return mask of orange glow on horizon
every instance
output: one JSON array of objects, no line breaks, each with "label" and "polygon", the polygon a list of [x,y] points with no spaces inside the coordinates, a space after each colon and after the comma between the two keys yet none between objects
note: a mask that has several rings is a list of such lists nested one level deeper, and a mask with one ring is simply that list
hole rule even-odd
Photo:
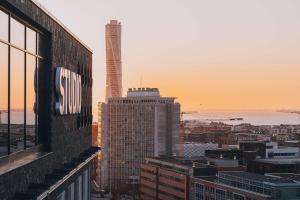
[{"label": "orange glow on horizon", "polygon": [[134,0],[122,1],[112,0],[108,2],[95,0],[91,0],[88,4],[84,1],[61,0],[38,0],[94,50],[93,59],[93,105],[96,109],[98,101],[104,101],[105,93],[105,24],[112,19],[118,19],[122,24],[122,62],[123,96],[129,87],[155,87],[159,88],[163,96],[175,96],[182,105],[183,110],[214,109],[228,110],[263,109],[300,109],[300,20],[300,1],[288,0],[262,0],[242,1],[238,0],[218,1],[192,0],[184,1],[160,0],[146,1]]}]

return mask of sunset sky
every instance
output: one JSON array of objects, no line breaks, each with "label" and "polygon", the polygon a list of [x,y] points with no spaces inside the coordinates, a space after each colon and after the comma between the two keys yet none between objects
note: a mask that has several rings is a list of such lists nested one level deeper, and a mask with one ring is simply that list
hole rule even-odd
[{"label": "sunset sky", "polygon": [[122,22],[123,91],[124,95],[128,87],[159,87],[163,96],[175,96],[182,105],[183,110],[214,109],[228,110],[237,109],[300,109],[300,1],[296,0],[175,0],[38,0],[43,5],[89,46],[93,49],[93,76],[94,80],[93,101],[95,108],[98,101],[104,101],[105,77],[105,54],[104,31],[105,25],[111,19],[116,19]]}]

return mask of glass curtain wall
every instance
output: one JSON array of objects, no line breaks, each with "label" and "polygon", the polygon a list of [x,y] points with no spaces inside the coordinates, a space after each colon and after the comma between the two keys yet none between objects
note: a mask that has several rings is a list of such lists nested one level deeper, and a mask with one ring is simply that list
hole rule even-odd
[{"label": "glass curtain wall", "polygon": [[23,22],[0,8],[0,91],[0,157],[31,147],[37,144],[37,104],[38,100],[37,93],[37,78],[38,63],[42,63],[43,59],[41,51],[39,50],[42,42],[43,35],[27,24],[28,23]]}]

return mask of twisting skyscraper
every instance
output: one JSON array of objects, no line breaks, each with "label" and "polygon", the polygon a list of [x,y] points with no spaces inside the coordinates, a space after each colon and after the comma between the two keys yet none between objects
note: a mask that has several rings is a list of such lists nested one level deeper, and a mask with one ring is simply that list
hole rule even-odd
[{"label": "twisting skyscraper", "polygon": [[122,95],[122,74],[121,53],[121,23],[116,20],[111,20],[109,24],[106,24],[106,31],[105,35],[106,43],[106,100],[111,97],[121,97]]}]

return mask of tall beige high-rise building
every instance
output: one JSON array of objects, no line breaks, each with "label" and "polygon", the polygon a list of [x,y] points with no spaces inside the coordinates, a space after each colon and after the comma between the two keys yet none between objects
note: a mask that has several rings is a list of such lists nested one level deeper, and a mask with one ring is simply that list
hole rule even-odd
[{"label": "tall beige high-rise building", "polygon": [[101,163],[101,184],[102,188],[113,190],[128,184],[133,184],[138,182],[140,168],[141,164],[145,162],[145,157],[160,156],[170,156],[179,154],[179,135],[180,113],[180,104],[175,102],[175,98],[171,97],[161,97],[158,89],[154,88],[140,88],[138,89],[130,89],[127,93],[127,97],[121,97],[109,98],[107,103],[99,104],[99,109],[101,128],[101,150],[102,154]]},{"label": "tall beige high-rise building", "polygon": [[109,24],[106,24],[105,36],[106,42],[106,100],[111,97],[121,97],[122,95],[122,73],[121,52],[121,23],[116,20],[111,20]]}]

